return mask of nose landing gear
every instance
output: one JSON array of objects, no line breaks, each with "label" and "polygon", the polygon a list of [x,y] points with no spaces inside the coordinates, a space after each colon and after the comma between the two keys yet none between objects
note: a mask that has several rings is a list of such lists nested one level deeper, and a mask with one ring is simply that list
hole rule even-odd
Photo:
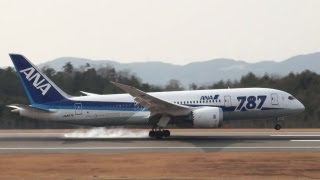
[{"label": "nose landing gear", "polygon": [[276,124],[274,128],[276,129],[274,130],[280,130],[281,129],[281,125],[280,124]]},{"label": "nose landing gear", "polygon": [[274,126],[275,130],[280,130],[281,128],[280,122],[285,119],[283,118],[279,117],[281,118],[277,118],[276,121],[276,125]]}]

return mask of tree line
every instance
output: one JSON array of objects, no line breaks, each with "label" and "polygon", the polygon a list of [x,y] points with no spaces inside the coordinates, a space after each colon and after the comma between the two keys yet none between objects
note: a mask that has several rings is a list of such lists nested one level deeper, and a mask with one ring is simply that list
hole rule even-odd
[{"label": "tree line", "polygon": [[[90,67],[90,64],[86,64],[78,68],[74,68],[72,64],[68,61],[60,72],[48,67],[41,68],[43,72],[62,89],[70,95],[79,96],[81,91],[85,91],[100,94],[124,93],[120,89],[111,84],[110,81],[114,81],[133,86],[147,92],[157,92],[162,91],[211,89],[252,87],[262,87],[279,89],[287,92],[293,95],[305,105],[306,109],[304,113],[296,116],[289,117],[282,123],[283,127],[290,127],[301,128],[310,127],[315,128],[320,126],[319,117],[320,119],[320,75],[309,70],[299,73],[291,73],[286,76],[282,77],[275,75],[271,75],[257,76],[250,72],[239,79],[241,80],[232,80],[222,81],[206,85],[200,85],[192,82],[187,89],[177,80],[171,78],[165,86],[155,85],[143,82],[139,77],[127,70],[117,70],[113,67],[109,66],[97,69]],[[29,104],[27,97],[14,69],[10,67],[0,70],[0,128],[71,128],[75,126],[43,121],[38,121],[22,117],[9,111],[11,110],[5,105],[12,104]],[[225,127],[242,127],[273,128],[273,120],[268,119],[260,121],[250,120],[227,122],[223,123]]]}]

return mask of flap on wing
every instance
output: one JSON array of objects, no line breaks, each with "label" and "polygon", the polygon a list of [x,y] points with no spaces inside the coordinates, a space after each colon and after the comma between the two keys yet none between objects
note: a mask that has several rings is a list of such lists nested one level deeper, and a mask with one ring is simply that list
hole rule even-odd
[{"label": "flap on wing", "polygon": [[13,104],[11,105],[7,105],[7,107],[8,107],[16,109],[23,109],[36,112],[41,112],[50,113],[55,112],[50,110],[44,109],[42,109],[37,107],[33,107],[28,105],[18,104]]},{"label": "flap on wing", "polygon": [[191,109],[187,106],[175,104],[158,98],[144,92],[131,86],[126,85],[114,82],[110,82],[113,84],[128,93],[135,98],[135,102],[136,101],[150,111],[151,111],[151,115],[158,114],[166,114],[175,115],[186,114],[191,112]]}]

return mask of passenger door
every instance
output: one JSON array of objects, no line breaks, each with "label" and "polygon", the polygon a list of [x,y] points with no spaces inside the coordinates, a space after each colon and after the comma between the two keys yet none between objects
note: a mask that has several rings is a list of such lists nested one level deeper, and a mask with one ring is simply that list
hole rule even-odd
[{"label": "passenger door", "polygon": [[76,103],[74,104],[75,110],[75,115],[82,115],[82,103]]},{"label": "passenger door", "polygon": [[278,105],[279,104],[278,99],[278,95],[276,93],[272,93],[274,94],[271,94],[271,104],[274,105]]},{"label": "passenger door", "polygon": [[231,107],[232,105],[231,100],[231,96],[224,96],[224,103],[225,107]]}]

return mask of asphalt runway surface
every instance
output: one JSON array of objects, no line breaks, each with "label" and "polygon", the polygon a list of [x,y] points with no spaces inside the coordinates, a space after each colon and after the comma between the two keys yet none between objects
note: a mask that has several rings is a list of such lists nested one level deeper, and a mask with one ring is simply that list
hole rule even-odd
[{"label": "asphalt runway surface", "polygon": [[45,131],[41,130],[25,131],[21,130],[7,131],[0,131],[0,153],[87,153],[91,152],[95,153],[130,152],[225,152],[229,151],[234,152],[254,152],[295,151],[320,151],[320,129],[300,130],[282,130],[278,131],[272,130],[259,130],[255,129],[241,130],[236,129],[216,130],[187,129],[171,130],[171,136],[162,140],[150,139],[148,136],[148,130],[116,129],[99,129],[90,130],[71,130],[65,131],[53,130]]}]

